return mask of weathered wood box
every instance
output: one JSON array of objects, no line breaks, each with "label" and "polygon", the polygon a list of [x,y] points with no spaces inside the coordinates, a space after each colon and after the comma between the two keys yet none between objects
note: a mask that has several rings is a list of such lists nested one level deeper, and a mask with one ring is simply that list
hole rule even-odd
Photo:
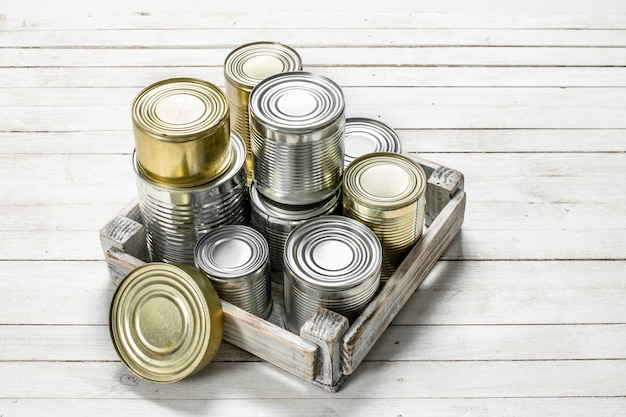
[{"label": "weathered wood box", "polygon": [[[274,310],[268,320],[261,319],[233,305],[223,301],[224,319],[224,340],[255,355],[296,376],[333,392],[339,389],[347,377],[353,373],[415,290],[427,275],[461,228],[463,221],[466,200],[463,175],[458,171],[409,155],[422,165],[426,172],[428,179],[426,194],[426,228],[422,237],[395,272],[360,316],[351,323],[344,317],[321,307],[303,326],[299,336],[284,329],[282,323],[282,300],[274,298]],[[132,270],[148,261],[145,231],[136,201],[132,202],[100,230],[100,237],[111,280],[117,285]]]}]

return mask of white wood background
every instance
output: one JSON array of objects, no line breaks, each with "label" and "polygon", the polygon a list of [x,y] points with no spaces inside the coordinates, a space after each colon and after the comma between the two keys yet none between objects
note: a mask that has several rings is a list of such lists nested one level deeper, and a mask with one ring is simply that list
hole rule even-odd
[{"label": "white wood background", "polygon": [[[235,5],[183,2],[164,3],[111,1],[93,8],[67,1],[0,5],[0,416],[134,415],[291,416],[624,416],[626,405],[626,3],[606,0],[565,2],[427,1],[408,8],[401,0],[384,1],[373,5],[322,0],[310,4],[242,1]],[[345,89],[348,116],[376,117],[397,129],[407,150],[465,173],[468,198],[465,224],[458,237],[361,366],[339,393],[328,393],[226,344],[204,372],[175,384],[157,385],[131,378],[112,348],[106,323],[112,290],[99,245],[98,230],[136,194],[130,155],[133,148],[130,115],[131,100],[146,84],[172,76],[197,76],[223,86],[222,65],[226,54],[238,45],[255,40],[278,40],[298,49],[306,69],[330,77]]]}]

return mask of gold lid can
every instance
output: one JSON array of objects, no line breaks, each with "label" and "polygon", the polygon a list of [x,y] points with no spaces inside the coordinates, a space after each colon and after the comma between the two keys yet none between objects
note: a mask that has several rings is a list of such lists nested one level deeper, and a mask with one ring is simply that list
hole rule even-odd
[{"label": "gold lid can", "polygon": [[228,167],[231,162],[230,141],[230,113],[226,96],[220,88],[209,82],[192,78],[173,78],[160,81],[146,87],[135,98],[132,105],[132,117],[136,151],[138,162],[146,174],[156,181],[185,186],[192,186],[208,182],[220,176]]},{"label": "gold lid can", "polygon": [[199,371],[208,365],[217,352],[223,336],[223,312],[219,297],[208,279],[198,270],[189,266],[155,262],[146,264],[134,270],[121,282],[112,299],[109,318],[110,333],[115,348],[122,362],[136,375],[146,380],[161,383],[174,382]]}]

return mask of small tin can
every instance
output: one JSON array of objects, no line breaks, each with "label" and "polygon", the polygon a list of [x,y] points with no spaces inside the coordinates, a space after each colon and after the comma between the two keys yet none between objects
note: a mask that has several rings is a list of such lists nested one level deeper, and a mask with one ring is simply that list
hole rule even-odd
[{"label": "small tin can", "polygon": [[146,87],[137,95],[132,104],[132,117],[137,161],[145,175],[155,181],[186,186],[198,185],[212,181],[226,171],[231,162],[229,108],[225,94],[216,86],[208,82],[190,78],[173,78],[158,82]]},{"label": "small tin can", "polygon": [[283,258],[285,243],[288,235],[299,225],[305,221],[319,216],[336,213],[339,207],[340,195],[340,190],[328,199],[312,205],[284,205],[271,200],[259,193],[254,182],[249,187],[250,212],[251,226],[265,236],[269,244],[270,257],[272,270],[279,273],[271,274],[274,281],[282,284]]},{"label": "small tin can", "polygon": [[247,222],[246,180],[245,165],[245,148],[242,140],[233,135],[231,139],[231,149],[234,159],[228,170],[219,177],[211,182],[192,187],[183,187],[157,182],[145,174],[138,162],[135,153],[134,164],[137,182],[139,205],[143,221],[146,227],[148,248],[152,260],[194,265],[194,248],[196,243],[203,235],[220,226],[228,224],[242,224]]},{"label": "small tin can", "polygon": [[272,307],[269,248],[266,240],[259,232],[250,227],[243,225],[227,225],[216,229],[203,236],[197,243],[195,249],[195,259],[196,267],[202,271],[211,281],[221,299],[264,319],[269,317]]},{"label": "small tin can", "polygon": [[121,282],[112,299],[109,317],[110,334],[115,348],[122,362],[136,375],[146,380],[162,383],[174,382],[198,372],[208,365],[217,352],[223,336],[223,311],[219,297],[208,279],[198,270],[190,266],[160,263],[148,263],[134,270]]},{"label": "small tin can", "polygon": [[328,215],[308,220],[296,228],[289,236],[286,243],[284,257],[284,307],[286,328],[297,334],[304,322],[310,318],[320,306],[339,313],[351,320],[360,314],[375,295],[379,287],[382,257],[382,248],[375,234],[363,224],[346,217],[335,215]]},{"label": "small tin can", "polygon": [[364,155],[356,159],[346,168],[342,189],[344,215],[358,220],[374,231],[382,243],[383,253],[382,279],[386,280],[392,274],[411,248],[422,235],[424,220],[426,180],[425,172],[419,164],[408,157],[400,154],[382,152]]},{"label": "small tin can", "polygon": [[253,178],[260,193],[272,200],[283,204],[300,205],[312,204],[331,197],[340,186],[343,169],[344,150],[345,108],[343,93],[337,84],[327,78],[307,72],[290,72],[275,75],[265,79],[254,88],[250,96],[250,131],[253,160]]},{"label": "small tin can", "polygon": [[391,127],[377,120],[366,118],[347,118],[346,123],[344,140],[345,150],[344,166],[347,167],[349,163],[358,157],[366,154],[378,152],[383,152],[402,153],[402,148],[400,139],[397,134]]},{"label": "small tin can", "polygon": [[266,78],[279,73],[297,71],[302,70],[302,62],[298,53],[289,46],[276,42],[261,41],[242,45],[230,52],[224,63],[225,89],[230,108],[230,117],[231,131],[239,135],[245,142],[247,151],[246,166],[249,184],[252,178],[252,157],[250,145],[248,104],[251,91],[257,84]]}]

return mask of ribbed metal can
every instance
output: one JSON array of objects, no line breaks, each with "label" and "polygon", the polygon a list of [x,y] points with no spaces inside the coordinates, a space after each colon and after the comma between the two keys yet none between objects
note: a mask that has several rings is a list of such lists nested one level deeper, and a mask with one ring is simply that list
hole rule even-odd
[{"label": "ribbed metal can", "polygon": [[250,144],[249,123],[249,97],[252,90],[257,84],[266,78],[279,73],[297,71],[302,70],[302,61],[300,55],[292,48],[282,43],[263,41],[242,45],[231,51],[224,62],[225,91],[230,107],[230,117],[231,131],[239,135],[245,142],[247,151],[246,166],[249,183],[252,178],[252,157]]},{"label": "ribbed metal can", "polygon": [[143,221],[146,227],[148,248],[153,261],[162,261],[194,265],[194,248],[196,243],[203,235],[220,226],[230,224],[242,224],[247,222],[247,207],[245,161],[245,148],[242,140],[233,135],[230,146],[234,159],[228,170],[216,179],[208,183],[192,187],[180,187],[154,181],[144,173],[137,161],[136,154],[134,159],[139,205]]},{"label": "ribbed metal can", "polygon": [[347,167],[349,163],[358,157],[366,154],[378,152],[383,152],[402,153],[402,148],[401,141],[397,133],[390,127],[384,123],[373,119],[358,117],[346,119],[345,135],[344,137],[345,151],[344,166]]},{"label": "ribbed metal can", "polygon": [[269,245],[270,256],[272,271],[281,273],[271,274],[275,282],[282,283],[283,257],[285,242],[288,236],[294,229],[305,221],[323,215],[334,214],[338,211],[340,200],[340,190],[328,199],[315,204],[302,206],[286,205],[275,202],[265,197],[258,191],[254,182],[249,187],[250,214],[251,226],[265,236]]},{"label": "ribbed metal can", "polygon": [[217,86],[202,80],[190,78],[172,78],[155,83],[143,89],[135,98],[132,105],[132,117],[137,161],[144,175],[156,181],[184,186],[198,185],[214,180],[227,170],[232,161],[230,137],[229,106],[225,95]]},{"label": "ribbed metal can", "polygon": [[216,229],[203,236],[197,243],[195,249],[195,264],[211,281],[221,299],[264,319],[269,317],[272,307],[269,247],[264,237],[257,231],[249,226],[241,225],[227,225]]},{"label": "ribbed metal can", "polygon": [[162,383],[173,382],[198,372],[208,365],[217,352],[223,336],[223,310],[217,293],[207,278],[198,270],[190,266],[160,263],[146,264],[134,270],[120,283],[112,299],[109,317],[109,330],[115,348],[122,362],[137,376],[150,381]]},{"label": "ribbed metal can", "polygon": [[338,85],[326,77],[306,72],[289,72],[272,76],[259,83],[252,91],[249,102],[251,147],[253,156],[253,178],[260,193],[276,202],[294,205],[312,204],[331,197],[340,186],[343,171],[345,116],[345,105],[343,93]]},{"label": "ribbed metal can", "polygon": [[335,215],[328,215],[308,220],[296,228],[289,236],[286,243],[284,257],[284,307],[286,328],[297,334],[304,322],[310,318],[320,306],[341,314],[351,320],[360,314],[375,295],[379,287],[382,258],[382,249],[379,241],[375,234],[363,224],[346,217]]},{"label": "ribbed metal can", "polygon": [[408,252],[421,236],[423,231],[425,203],[426,177],[424,170],[419,164],[410,158],[400,154],[383,152],[364,155],[354,160],[346,169],[343,180],[342,191],[344,215],[356,219],[373,230],[382,243],[383,254],[382,280],[386,280],[392,274]]}]

